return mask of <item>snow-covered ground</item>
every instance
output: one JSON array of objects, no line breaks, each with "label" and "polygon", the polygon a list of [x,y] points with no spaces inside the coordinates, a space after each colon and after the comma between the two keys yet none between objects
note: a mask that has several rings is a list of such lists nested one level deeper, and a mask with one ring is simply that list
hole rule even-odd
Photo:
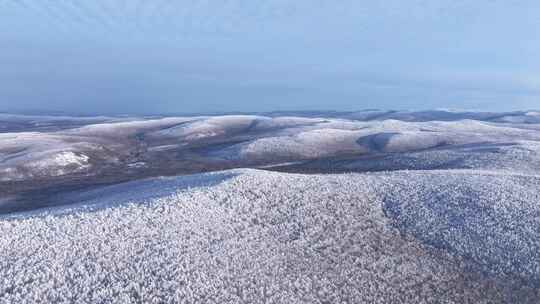
[{"label": "snow-covered ground", "polygon": [[[52,206],[0,215],[0,303],[435,303],[537,303],[540,295],[540,126],[537,112],[491,113],[365,111],[322,115],[248,115],[112,119],[98,123],[73,123],[70,128],[0,132],[0,208],[15,205],[30,194],[45,193]],[[163,172],[174,175],[187,168],[198,172],[220,168],[252,167],[261,169],[235,169],[181,176],[157,177]],[[91,180],[93,187],[72,190],[70,182]],[[120,180],[137,180],[117,183],[110,175],[118,175]],[[317,175],[269,171],[313,172]],[[68,187],[64,193],[49,186]],[[106,179],[108,186],[95,186]],[[326,174],[335,171],[356,173]]]},{"label": "snow-covered ground", "polygon": [[[406,112],[367,111],[350,113],[329,113],[330,117],[321,117],[241,115],[152,118],[108,118],[102,117],[78,119],[70,117],[32,117],[0,115],[0,123],[16,121],[35,125],[69,120],[71,128],[33,131],[0,132],[0,181],[15,181],[50,178],[76,174],[98,175],[112,167],[116,171],[150,168],[157,171],[161,167],[170,168],[180,160],[186,163],[197,161],[198,167],[221,168],[265,166],[279,163],[353,156],[357,157],[434,150],[443,147],[448,149],[465,145],[508,144],[520,145],[524,142],[534,143],[540,141],[540,115],[534,111],[510,113]],[[77,161],[67,162],[66,154]],[[136,167],[132,164],[146,164]]]}]

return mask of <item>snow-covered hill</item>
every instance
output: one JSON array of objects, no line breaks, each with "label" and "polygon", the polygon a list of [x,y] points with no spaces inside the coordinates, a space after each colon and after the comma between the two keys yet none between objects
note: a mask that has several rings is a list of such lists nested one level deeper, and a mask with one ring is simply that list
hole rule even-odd
[{"label": "snow-covered hill", "polygon": [[426,303],[441,302],[464,303],[534,303],[540,295],[540,224],[539,219],[540,176],[483,171],[431,171],[330,175],[302,175],[243,169],[217,173],[134,182],[79,194],[81,204],[0,219],[0,303],[72,302],[85,303],[148,302],[165,303],[369,303]]},{"label": "snow-covered hill", "polygon": [[[85,118],[61,117],[56,119],[47,117],[0,115],[0,124],[8,124],[14,121],[31,126],[22,131],[18,129],[0,134],[0,182],[33,182],[46,180],[52,182],[57,179],[60,185],[65,178],[75,175],[80,177],[121,175],[123,180],[157,175],[187,173],[241,167],[273,166],[279,163],[355,157],[360,163],[367,157],[424,151],[447,150],[498,145],[533,148],[540,139],[540,121],[535,120],[540,116],[535,112],[500,113],[416,112],[367,111],[350,113],[328,113],[328,117],[318,117],[243,115],[153,118]],[[63,122],[62,128],[52,128],[50,124]],[[42,124],[49,125],[46,129],[35,129]],[[353,169],[357,167],[349,166],[341,169]]]},{"label": "snow-covered hill", "polygon": [[150,118],[104,118],[100,121],[65,117],[62,127],[38,127],[39,120],[56,121],[51,118],[8,116],[6,126],[15,121],[22,128],[0,133],[0,303],[372,303],[536,303],[540,295],[540,130],[536,112],[504,113],[408,112],[374,111],[320,115],[244,115]]}]

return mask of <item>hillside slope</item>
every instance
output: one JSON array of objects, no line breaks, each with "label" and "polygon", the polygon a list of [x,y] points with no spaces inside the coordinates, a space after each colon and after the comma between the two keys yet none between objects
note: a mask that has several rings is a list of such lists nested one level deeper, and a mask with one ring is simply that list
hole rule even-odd
[{"label": "hillside slope", "polygon": [[148,302],[173,303],[431,303],[435,301],[453,303],[534,303],[540,295],[539,214],[540,176],[505,173],[501,171],[416,171],[331,175],[301,175],[243,169],[191,176],[152,179],[104,188],[98,191],[79,194],[80,204],[5,217],[0,223],[0,278],[0,303],[70,302],[76,299],[78,303]]}]

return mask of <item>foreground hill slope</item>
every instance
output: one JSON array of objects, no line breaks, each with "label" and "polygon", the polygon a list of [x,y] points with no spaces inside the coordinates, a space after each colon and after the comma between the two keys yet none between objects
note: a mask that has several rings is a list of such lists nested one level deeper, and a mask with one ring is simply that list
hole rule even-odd
[{"label": "foreground hill slope", "polygon": [[522,303],[535,303],[540,296],[540,204],[540,177],[531,173],[477,170],[403,171],[359,174],[323,175],[290,174],[247,169],[180,177],[160,178],[128,183],[77,194],[81,204],[6,217],[0,220],[0,303],[44,303],[48,302],[107,303],[128,302],[151,303]]}]

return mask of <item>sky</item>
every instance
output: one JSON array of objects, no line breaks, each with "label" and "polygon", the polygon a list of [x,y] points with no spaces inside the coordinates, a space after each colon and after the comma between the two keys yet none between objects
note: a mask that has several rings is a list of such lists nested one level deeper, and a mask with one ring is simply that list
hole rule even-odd
[{"label": "sky", "polygon": [[53,111],[75,113],[127,114],[284,111],[295,110],[334,110],[345,111],[377,108],[403,110],[438,109],[455,109],[493,111],[540,109],[540,1],[532,0],[407,0],[365,1],[357,0],[99,0],[0,0],[0,111]]}]

